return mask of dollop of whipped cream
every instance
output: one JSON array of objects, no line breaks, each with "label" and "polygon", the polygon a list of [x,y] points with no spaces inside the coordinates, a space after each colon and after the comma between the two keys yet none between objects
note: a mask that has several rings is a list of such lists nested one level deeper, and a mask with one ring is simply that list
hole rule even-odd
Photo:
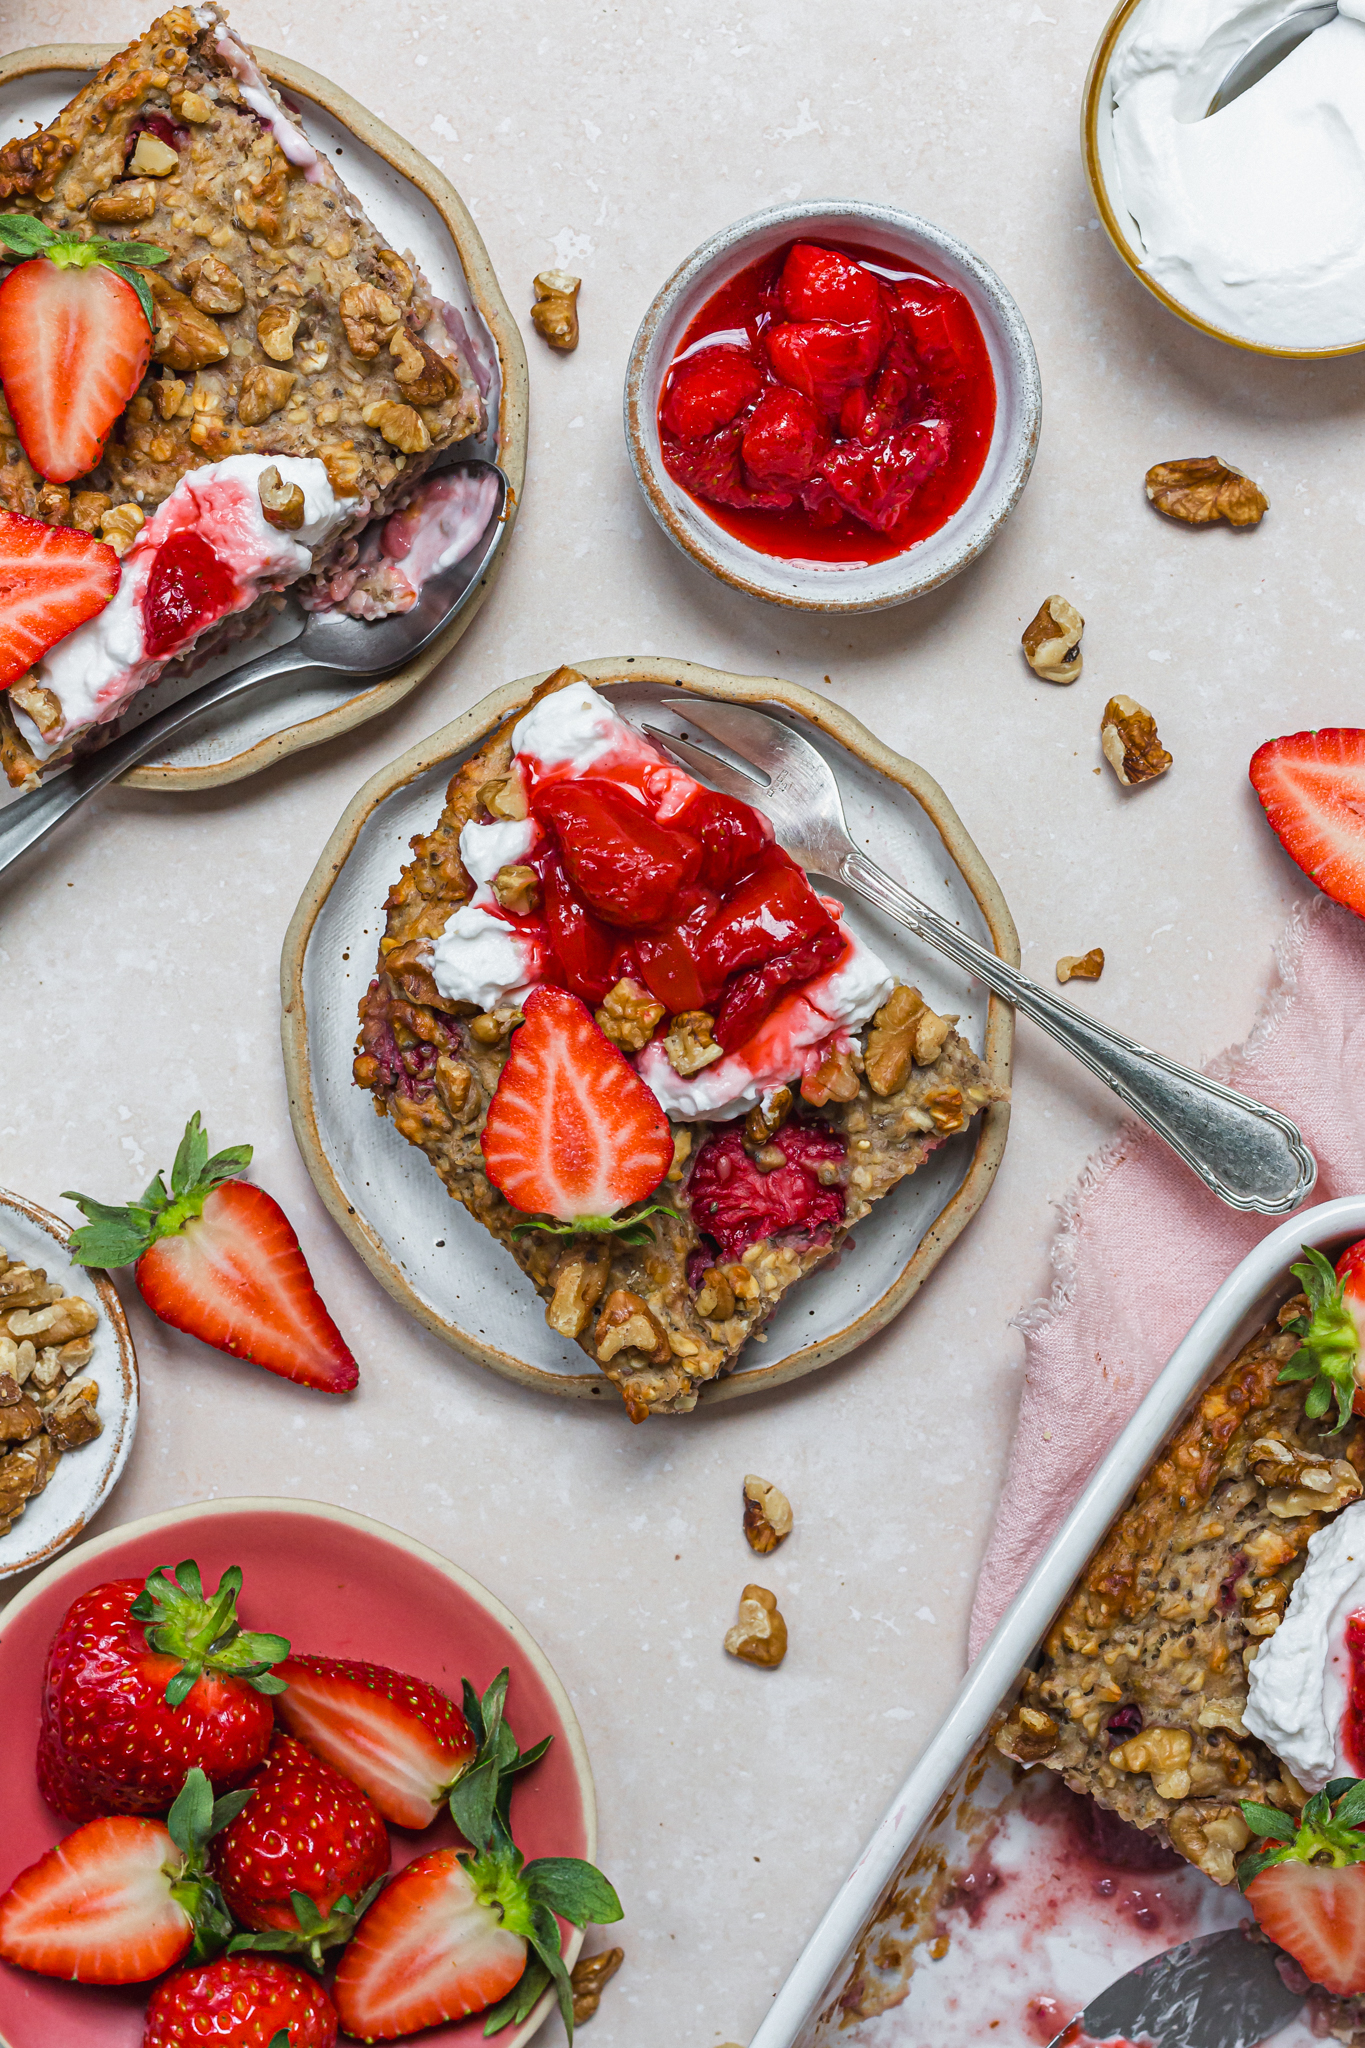
[{"label": "dollop of whipped cream", "polygon": [[[282,588],[310,570],[314,554],[354,512],[356,504],[336,498],[320,459],[239,454],[188,472],[142,529],[122,562],[118,590],[103,610],[50,647],[34,667],[35,682],[54,693],[61,707],[62,723],[44,734],[17,705],[13,711],[24,737],[37,757],[45,760],[73,734],[117,717],[140,689],[151,683],[168,663],[146,656],[143,602],[157,552],[173,534],[192,528],[231,571],[237,589],[231,611],[246,609],[265,588]],[[288,532],[274,528],[265,520],[258,489],[261,472],[274,465],[286,484],[297,484],[304,494],[304,523]]]},{"label": "dollop of whipped cream", "polygon": [[1294,349],[1330,348],[1365,341],[1365,0],[1340,0],[1339,13],[1231,104],[1206,119],[1208,105],[1235,62],[1289,12],[1286,0],[1143,0],[1120,36],[1109,71],[1116,206],[1132,216],[1146,271],[1189,311],[1226,332],[1263,345]]},{"label": "dollop of whipped cream", "polygon": [[[851,1033],[888,1000],[895,979],[875,951],[844,926],[845,952],[828,971],[784,996],[746,1044],[687,1078],[675,1072],[658,1037],[638,1056],[636,1069],[674,1120],[729,1120],[755,1106],[774,1091],[818,1064],[831,1043],[847,1050]],[[460,838],[461,859],[477,887],[469,902],[456,911],[430,949],[429,968],[442,996],[491,1010],[519,1002],[543,973],[543,958],[533,937],[500,917],[491,882],[501,866],[525,861],[538,844],[539,828],[531,820],[465,825]],[[644,784],[661,820],[677,812],[699,785],[665,759],[587,683],[574,683],[539,700],[513,728],[514,773],[524,785],[544,777],[620,774],[634,785]],[[834,898],[821,898],[829,912],[842,919],[842,905]]]},{"label": "dollop of whipped cream", "polygon": [[1266,1744],[1309,1791],[1321,1790],[1333,1777],[1357,1775],[1355,1762],[1345,1756],[1342,1729],[1351,1686],[1351,1662],[1346,1643],[1346,1627],[1351,1615],[1365,1608],[1365,1500],[1349,1506],[1308,1540],[1306,1567],[1294,1586],[1283,1621],[1261,1647],[1249,1668],[1249,1699],[1242,1716],[1246,1727]]}]

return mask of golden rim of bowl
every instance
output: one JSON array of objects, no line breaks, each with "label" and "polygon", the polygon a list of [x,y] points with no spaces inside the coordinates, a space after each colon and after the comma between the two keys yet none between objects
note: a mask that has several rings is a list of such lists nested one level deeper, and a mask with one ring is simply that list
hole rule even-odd
[{"label": "golden rim of bowl", "polygon": [[1144,287],[1180,320],[1202,334],[1248,353],[1290,361],[1319,362],[1365,352],[1365,337],[1356,343],[1321,349],[1295,349],[1257,343],[1205,321],[1167,291],[1141,266],[1120,226],[1117,213],[1109,198],[1099,157],[1098,134],[1102,99],[1113,53],[1122,30],[1143,0],[1119,0],[1092,57],[1082,104],[1082,158],[1089,188],[1102,224],[1120,258]]}]

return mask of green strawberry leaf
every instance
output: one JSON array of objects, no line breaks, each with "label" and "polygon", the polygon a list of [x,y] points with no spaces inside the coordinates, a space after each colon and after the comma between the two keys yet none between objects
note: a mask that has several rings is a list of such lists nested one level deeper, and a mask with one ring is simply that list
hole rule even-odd
[{"label": "green strawberry leaf", "polygon": [[552,1911],[542,1903],[532,1907],[532,1930],[530,1940],[536,1955],[548,1972],[555,1990],[560,2011],[568,2038],[571,2044],[574,2030],[571,1981],[561,1953],[559,1926]]},{"label": "green strawberry leaf", "polygon": [[243,1580],[238,1566],[227,1569],[212,1600],[205,1599],[198,1567],[192,1559],[176,1565],[173,1575],[161,1568],[151,1574],[130,1611],[133,1618],[143,1625],[149,1648],[181,1661],[166,1687],[165,1698],[172,1709],[182,1704],[205,1671],[240,1678],[262,1694],[279,1694],[287,1685],[271,1668],[289,1655],[289,1641],[280,1635],[242,1631],[234,1606]]},{"label": "green strawberry leaf", "polygon": [[1335,1398],[1338,1418],[1328,1434],[1339,1434],[1350,1421],[1357,1387],[1356,1369],[1361,1350],[1355,1323],[1331,1263],[1314,1247],[1304,1246],[1305,1258],[1291,1268],[1308,1298],[1310,1313],[1305,1326],[1302,1318],[1296,1319],[1295,1334],[1301,1334],[1301,1344],[1278,1376],[1282,1384],[1308,1379],[1313,1381],[1305,1400],[1305,1414],[1313,1420],[1324,1416]]},{"label": "green strawberry leaf", "polygon": [[524,1867],[522,1878],[531,1897],[580,1928],[590,1923],[607,1924],[623,1919],[623,1909],[614,1888],[600,1871],[582,1859],[566,1857],[538,1858]]},{"label": "green strawberry leaf", "polygon": [[618,1217],[586,1215],[564,1224],[543,1218],[527,1219],[513,1226],[512,1235],[536,1229],[553,1235],[617,1235],[623,1244],[637,1248],[649,1244],[654,1234],[646,1219],[658,1213],[677,1218],[679,1211],[664,1203],[653,1203],[628,1215]]},{"label": "green strawberry leaf", "polygon": [[526,2019],[551,1981],[550,1972],[537,1955],[532,1952],[521,1977],[508,1995],[487,2013],[483,2030],[485,2037],[495,2034],[510,2024],[519,2024]]},{"label": "green strawberry leaf", "polygon": [[1333,1820],[1338,1827],[1355,1828],[1365,1821],[1365,1780],[1335,1780],[1326,1789],[1328,1798],[1337,1801]]},{"label": "green strawberry leaf", "polygon": [[457,1779],[449,1794],[449,1810],[462,1835],[477,1848],[485,1848],[492,1836],[499,1777],[495,1758],[490,1757],[472,1766]]},{"label": "green strawberry leaf", "polygon": [[212,1839],[236,1819],[253,1795],[256,1788],[249,1786],[224,1795],[213,1802],[208,1836]]},{"label": "green strawberry leaf", "polygon": [[1365,1863],[1365,1830],[1353,1825],[1365,1818],[1365,1780],[1337,1779],[1306,1802],[1296,1827],[1290,1816],[1255,1802],[1242,1802],[1241,1810],[1248,1826],[1267,1845],[1242,1860],[1236,1874],[1243,1890],[1266,1868],[1285,1862],[1321,1863],[1328,1859],[1334,1869]]},{"label": "green strawberry leaf", "polygon": [[1276,1809],[1250,1801],[1243,1801],[1241,1805],[1242,1815],[1254,1835],[1292,1842],[1297,1831],[1288,1816]]}]

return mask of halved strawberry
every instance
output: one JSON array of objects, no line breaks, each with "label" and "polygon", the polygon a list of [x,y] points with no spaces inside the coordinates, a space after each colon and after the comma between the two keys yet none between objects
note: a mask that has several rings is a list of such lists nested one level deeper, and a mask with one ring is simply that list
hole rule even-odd
[{"label": "halved strawberry", "polygon": [[425,1681],[381,1666],[308,1655],[292,1656],[280,1670],[288,1689],[277,1702],[277,1721],[363,1790],[386,1819],[409,1829],[426,1827],[442,1808],[455,1781],[473,1761],[477,1744],[463,1715],[446,1693]]},{"label": "halved strawberry", "polygon": [[1281,1811],[1253,1802],[1242,1802],[1242,1814],[1260,1846],[1238,1866],[1238,1880],[1265,1934],[1298,1962],[1312,1981],[1343,1998],[1365,1992],[1365,1780],[1344,1778],[1333,1781],[1307,1801],[1297,1823]]},{"label": "halved strawberry", "polygon": [[98,462],[111,428],[135,393],[149,362],[154,330],[150,294],[134,265],[165,262],[167,253],[152,245],[58,234],[33,215],[0,214],[0,244],[25,258],[0,282],[0,380],[19,438],[34,469],[53,482],[68,482],[89,472]]},{"label": "halved strawberry", "polygon": [[365,2042],[388,2040],[484,2010],[510,1994],[526,1968],[529,1915],[504,1915],[494,1889],[465,1870],[460,1852],[450,1848],[424,1855],[407,1866],[374,1902],[342,1955],[332,1991],[343,2030]]},{"label": "halved strawberry", "polygon": [[200,1966],[179,1970],[156,1987],[149,2002],[141,2048],[204,2048],[215,2042],[222,2048],[335,2048],[338,2016],[328,1992],[307,1971],[289,1963],[259,1955],[232,1954]]},{"label": "halved strawberry", "polygon": [[1365,917],[1365,729],[1327,728],[1267,741],[1253,756],[1248,773],[1272,828],[1291,858],[1327,895]]},{"label": "halved strawberry", "polygon": [[602,1227],[620,1211],[654,1193],[672,1163],[673,1141],[666,1117],[657,1100],[575,996],[544,985],[532,991],[524,1003],[526,1021],[516,1031],[480,1138],[488,1177],[513,1206],[529,1214],[550,1215],[578,1230]]},{"label": "halved strawberry", "polygon": [[210,1158],[198,1111],[187,1125],[172,1171],[170,1193],[159,1172],[137,1204],[114,1208],[69,1191],[66,1195],[91,1221],[73,1234],[70,1247],[76,1263],[105,1269],[134,1263],[139,1291],[160,1319],[218,1349],[252,1361],[286,1378],[331,1392],[350,1391],[358,1382],[358,1367],[316,1289],[293,1227],[278,1204],[264,1191],[236,1177],[251,1161],[252,1147],[237,1145]]},{"label": "halved strawberry", "polygon": [[1364,1238],[1348,1248],[1334,1269],[1324,1255],[1314,1247],[1304,1246],[1304,1260],[1290,1268],[1308,1297],[1309,1313],[1286,1324],[1286,1330],[1302,1339],[1300,1347],[1279,1375],[1280,1382],[1312,1381],[1304,1402],[1306,1415],[1315,1420],[1325,1415],[1335,1399],[1339,1416],[1329,1435],[1343,1430],[1353,1411],[1365,1413],[1365,1366],[1361,1356],[1365,1339],[1365,1242]]},{"label": "halved strawberry", "polygon": [[58,528],[20,514],[0,509],[0,689],[22,676],[52,645],[102,610],[116,593],[120,578],[120,561],[112,548],[79,529]]},{"label": "halved strawberry", "polygon": [[192,1950],[205,1957],[221,1949],[233,1931],[216,1886],[205,1872],[206,1843],[239,1809],[245,1794],[233,1793],[215,1804],[208,1780],[197,1770],[190,1773],[166,1823],[124,1815],[98,1819],[80,1827],[16,1877],[0,1901],[0,1957],[28,1971],[78,1982],[111,1985],[145,1982],[160,1975]]}]

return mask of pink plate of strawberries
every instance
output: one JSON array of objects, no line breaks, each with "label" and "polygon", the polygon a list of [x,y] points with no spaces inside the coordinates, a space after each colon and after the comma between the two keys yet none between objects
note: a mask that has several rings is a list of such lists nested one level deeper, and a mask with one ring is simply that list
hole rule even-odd
[{"label": "pink plate of strawberries", "polygon": [[79,1547],[43,1572],[0,1617],[0,1812],[0,2044],[16,2048],[172,2048],[213,2038],[237,2048],[331,2048],[340,2039],[524,2043],[557,2001],[569,2017],[568,1975],[586,1923],[621,1917],[613,1888],[592,1865],[597,1824],[592,1779],[579,1727],[559,1680],[519,1622],[456,1565],[384,1526],[327,1505],[238,1499],[144,1519]]}]

